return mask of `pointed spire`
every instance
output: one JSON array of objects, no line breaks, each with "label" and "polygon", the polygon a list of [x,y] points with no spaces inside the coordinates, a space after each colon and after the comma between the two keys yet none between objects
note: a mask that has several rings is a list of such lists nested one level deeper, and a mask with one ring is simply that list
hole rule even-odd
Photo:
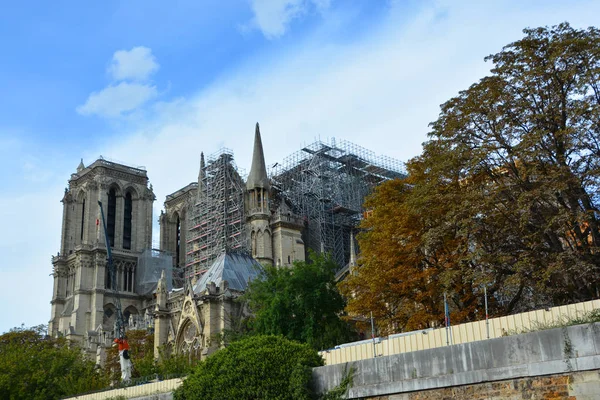
[{"label": "pointed spire", "polygon": [[205,176],[205,161],[203,152],[201,152],[200,163],[200,165],[198,177],[198,184],[201,185],[201,183],[203,180]]},{"label": "pointed spire", "polygon": [[204,180],[206,176],[205,164],[204,155],[202,151],[201,153],[200,162],[200,166],[198,176],[198,187],[196,195],[197,199],[197,201],[201,201],[205,189],[204,186]]},{"label": "pointed spire", "polygon": [[83,158],[81,158],[81,160],[77,168],[77,172],[81,172],[81,171],[86,168],[85,167],[83,163]]},{"label": "pointed spire", "polygon": [[261,138],[258,122],[256,122],[255,137],[253,155],[251,167],[246,186],[248,190],[258,188],[262,188],[267,190],[271,187],[267,175]]}]

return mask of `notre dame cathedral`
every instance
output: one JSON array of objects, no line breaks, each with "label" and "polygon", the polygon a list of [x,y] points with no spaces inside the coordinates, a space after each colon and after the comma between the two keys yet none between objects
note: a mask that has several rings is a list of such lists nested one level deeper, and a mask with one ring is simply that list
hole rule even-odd
[{"label": "notre dame cathedral", "polygon": [[[355,260],[353,232],[365,214],[362,205],[365,196],[380,182],[403,175],[401,163],[388,158],[376,157],[372,152],[345,141],[327,143],[317,142],[288,157],[267,171],[259,127],[256,123],[252,164],[246,180],[239,173],[230,150],[225,149],[206,159],[202,153],[197,181],[167,196],[160,217],[160,249],[152,249],[152,206],[156,198],[145,170],[111,162],[101,158],[86,166],[81,162],[70,178],[62,200],[63,214],[60,251],[52,258],[54,282],[49,333],[79,343],[102,363],[103,348],[110,345],[114,334],[119,302],[128,329],[148,329],[154,332],[156,357],[160,346],[168,346],[172,351],[193,353],[196,357],[204,357],[216,349],[219,341],[211,340],[247,312],[235,299],[244,292],[249,281],[260,275],[261,265],[270,264],[284,267],[306,259],[308,249],[329,253],[340,266],[340,277]],[[110,279],[107,269],[107,245],[111,247],[117,279]],[[106,236],[101,218],[100,202],[106,218]]]}]

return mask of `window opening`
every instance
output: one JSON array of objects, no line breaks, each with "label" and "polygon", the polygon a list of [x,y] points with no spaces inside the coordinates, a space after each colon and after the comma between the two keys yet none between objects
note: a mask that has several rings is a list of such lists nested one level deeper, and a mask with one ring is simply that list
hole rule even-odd
[{"label": "window opening", "polygon": [[125,197],[124,212],[123,237],[123,249],[131,249],[132,229],[132,196],[130,192],[128,192]]},{"label": "window opening", "polygon": [[82,204],[81,223],[81,227],[80,240],[83,241],[84,232],[85,214],[85,209],[86,201],[84,197]]},{"label": "window opening", "polygon": [[179,267],[180,263],[180,248],[181,232],[181,228],[180,219],[178,215],[177,219],[176,232],[176,266]]},{"label": "window opening", "polygon": [[115,230],[116,212],[116,195],[114,187],[113,189],[110,189],[108,197],[107,222],[107,227],[108,235],[111,247],[114,247]]},{"label": "window opening", "polygon": [[105,288],[108,289],[112,289],[112,282],[110,269],[106,265],[105,272]]}]

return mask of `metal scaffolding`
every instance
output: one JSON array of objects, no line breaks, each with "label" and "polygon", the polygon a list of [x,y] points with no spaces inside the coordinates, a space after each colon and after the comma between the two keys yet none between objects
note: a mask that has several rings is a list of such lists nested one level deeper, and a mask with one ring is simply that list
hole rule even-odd
[{"label": "metal scaffolding", "polygon": [[188,225],[189,229],[186,242],[187,246],[185,276],[190,277],[195,275],[199,276],[205,272],[219,255],[227,249],[242,249],[247,250],[247,244],[245,228],[244,199],[245,188],[244,183],[233,160],[233,151],[224,148],[215,154],[207,157],[206,165],[200,172],[196,203],[192,207],[188,215]]},{"label": "metal scaffolding", "polygon": [[402,162],[385,156],[378,156],[373,152],[350,142],[332,139],[329,143],[318,141],[287,157],[282,162],[271,166],[270,173],[274,195],[286,198],[293,204],[298,214],[304,218],[307,223],[304,238],[306,246],[318,252],[329,252],[340,267],[346,266],[350,256],[350,234],[363,217],[363,205],[365,198],[376,185],[384,181],[405,176],[404,166]]}]

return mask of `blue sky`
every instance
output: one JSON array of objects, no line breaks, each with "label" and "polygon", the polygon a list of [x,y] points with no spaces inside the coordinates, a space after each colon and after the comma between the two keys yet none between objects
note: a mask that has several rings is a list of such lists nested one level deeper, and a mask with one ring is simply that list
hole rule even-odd
[{"label": "blue sky", "polygon": [[[196,179],[200,151],[211,154],[226,146],[234,151],[239,166],[248,170],[255,122],[260,121],[267,163],[274,163],[316,139],[341,138],[403,161],[419,154],[430,123],[439,115],[439,105],[487,74],[490,67],[483,58],[522,36],[522,28],[569,22],[578,28],[597,24],[600,7],[599,1],[565,1],[335,0],[181,0],[168,2],[147,0],[89,2],[57,0],[53,2],[27,1],[3,2],[0,17],[0,205],[2,263],[0,267],[0,333],[20,324],[31,325],[48,323],[52,285],[50,256],[59,250],[63,190],[82,157],[86,166],[101,155],[133,165],[145,165],[157,196],[154,219],[160,211],[165,195]],[[158,242],[157,223],[153,239]]]}]

